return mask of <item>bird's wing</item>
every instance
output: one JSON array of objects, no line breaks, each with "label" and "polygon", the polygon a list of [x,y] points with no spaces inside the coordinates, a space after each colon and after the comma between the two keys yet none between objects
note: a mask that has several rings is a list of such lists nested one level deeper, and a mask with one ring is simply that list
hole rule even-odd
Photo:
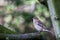
[{"label": "bird's wing", "polygon": [[33,19],[33,24],[35,28],[37,31],[41,31],[42,29],[43,28],[39,25],[38,24],[38,20],[34,18]]}]

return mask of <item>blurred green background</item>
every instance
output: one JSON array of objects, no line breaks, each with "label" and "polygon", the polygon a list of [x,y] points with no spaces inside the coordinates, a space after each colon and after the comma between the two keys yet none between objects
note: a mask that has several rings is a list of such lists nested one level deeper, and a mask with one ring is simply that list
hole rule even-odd
[{"label": "blurred green background", "polygon": [[[32,18],[35,17],[36,17],[43,22],[45,26],[49,29],[53,28],[52,27],[51,20],[49,14],[49,12],[47,6],[44,5],[39,2],[41,1],[35,0],[8,0],[4,1],[1,1],[5,4],[3,5],[4,4],[0,5],[0,16],[1,14],[0,19],[4,18],[3,19],[4,21],[2,25],[3,25],[0,29],[0,33],[4,33],[8,34],[11,33],[11,34],[18,33],[18,34],[22,33],[26,33],[37,32],[33,25],[33,21]],[[6,29],[6,30],[5,31],[5,29]],[[7,32],[7,30],[8,30],[8,31]],[[11,31],[10,32],[10,30],[11,30]],[[13,31],[14,32],[12,32],[12,31]]]}]

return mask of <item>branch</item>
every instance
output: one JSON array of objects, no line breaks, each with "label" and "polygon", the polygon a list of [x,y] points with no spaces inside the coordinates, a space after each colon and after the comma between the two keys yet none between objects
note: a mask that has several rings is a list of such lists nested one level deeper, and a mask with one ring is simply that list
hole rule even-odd
[{"label": "branch", "polygon": [[21,34],[0,34],[0,38],[4,38],[13,39],[25,39],[38,37],[40,36],[40,33],[39,33],[35,32],[37,33],[33,33]]}]

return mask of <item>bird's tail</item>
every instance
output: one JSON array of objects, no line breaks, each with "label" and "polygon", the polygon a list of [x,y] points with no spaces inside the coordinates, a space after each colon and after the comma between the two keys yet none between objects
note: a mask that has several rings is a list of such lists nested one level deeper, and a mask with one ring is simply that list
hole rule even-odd
[{"label": "bird's tail", "polygon": [[44,29],[42,30],[50,33],[53,35],[55,35],[54,32],[51,31],[46,29]]}]

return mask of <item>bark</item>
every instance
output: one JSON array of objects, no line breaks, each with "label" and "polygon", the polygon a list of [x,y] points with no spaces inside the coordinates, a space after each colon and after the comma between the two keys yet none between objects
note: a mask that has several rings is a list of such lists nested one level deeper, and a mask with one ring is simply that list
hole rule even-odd
[{"label": "bark", "polygon": [[0,39],[4,38],[13,39],[23,39],[34,38],[40,36],[40,33],[28,33],[26,34],[0,34]]},{"label": "bark", "polygon": [[60,24],[60,16],[59,18],[60,14],[60,0],[47,0],[48,5],[49,9],[52,22],[54,29],[57,40],[59,39],[57,38],[60,38],[59,36],[60,32],[60,26],[59,28]]}]

